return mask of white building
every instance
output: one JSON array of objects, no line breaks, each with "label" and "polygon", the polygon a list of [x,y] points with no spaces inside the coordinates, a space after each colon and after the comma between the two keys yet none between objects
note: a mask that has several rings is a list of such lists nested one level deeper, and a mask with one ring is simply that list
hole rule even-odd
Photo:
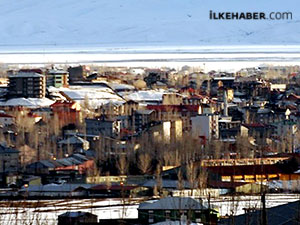
[{"label": "white building", "polygon": [[163,121],[161,125],[156,129],[153,132],[153,134],[155,141],[162,142],[170,144],[171,143],[175,143],[176,141],[180,141],[182,138],[182,120],[176,120],[174,121]]},{"label": "white building", "polygon": [[129,71],[129,73],[136,75],[144,75],[145,73],[145,69],[143,68],[130,68]]},{"label": "white building", "polygon": [[191,117],[192,129],[192,136],[196,138],[205,138],[205,140],[210,140],[213,138],[219,138],[219,127],[218,125],[219,115],[215,115],[212,114],[208,115],[200,115],[193,117]]}]

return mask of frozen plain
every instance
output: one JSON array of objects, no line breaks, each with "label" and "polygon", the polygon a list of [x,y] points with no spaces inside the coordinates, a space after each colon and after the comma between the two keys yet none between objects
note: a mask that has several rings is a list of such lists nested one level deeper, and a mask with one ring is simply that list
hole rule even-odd
[{"label": "frozen plain", "polygon": [[[64,199],[60,200],[51,200],[29,201],[9,201],[10,207],[5,206],[7,202],[1,202],[0,219],[0,223],[9,225],[20,224],[20,225],[27,224],[41,224],[52,225],[57,224],[57,216],[67,211],[86,211],[98,215],[98,219],[134,218],[138,218],[138,202],[142,199],[89,199],[73,200]],[[243,214],[245,208],[254,208],[258,209],[262,208],[260,196],[224,196],[224,197],[211,198],[211,205],[218,210],[221,216],[231,215],[232,211],[234,215],[238,215]],[[300,199],[298,194],[268,194],[266,197],[266,207],[268,208],[296,201]],[[18,204],[11,205],[16,202]]]}]

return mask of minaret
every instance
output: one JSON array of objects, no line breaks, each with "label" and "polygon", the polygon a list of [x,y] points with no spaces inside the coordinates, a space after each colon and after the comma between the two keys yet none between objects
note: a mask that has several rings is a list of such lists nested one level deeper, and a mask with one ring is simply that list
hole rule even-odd
[{"label": "minaret", "polygon": [[227,89],[224,88],[224,93],[223,91],[224,96],[224,100],[223,98],[224,104],[224,112],[223,113],[225,117],[228,117],[228,108],[227,93]]}]

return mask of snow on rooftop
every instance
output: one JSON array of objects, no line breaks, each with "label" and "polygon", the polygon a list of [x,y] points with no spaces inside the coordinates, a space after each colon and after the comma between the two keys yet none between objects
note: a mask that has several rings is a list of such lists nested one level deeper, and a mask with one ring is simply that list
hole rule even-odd
[{"label": "snow on rooftop", "polygon": [[129,100],[138,101],[162,101],[162,97],[164,93],[163,91],[149,90],[145,90],[147,91],[139,91],[131,93],[125,96],[124,97]]},{"label": "snow on rooftop", "polygon": [[6,101],[2,101],[0,102],[0,106],[22,106],[31,108],[46,107],[47,107],[54,103],[54,101],[47,98],[14,98]]},{"label": "snow on rooftop", "polygon": [[235,80],[235,77],[215,77],[212,79],[217,80],[224,81],[228,80],[231,81]]},{"label": "snow on rooftop", "polygon": [[108,87],[109,86],[113,89],[117,91],[120,90],[134,90],[135,88],[134,86],[126,84],[112,83],[108,83]]},{"label": "snow on rooftop", "polygon": [[242,103],[243,101],[239,98],[235,97],[235,99],[234,97],[232,101],[235,103]]},{"label": "snow on rooftop", "polygon": [[125,102],[124,99],[115,93],[114,91],[107,87],[96,85],[92,85],[94,86],[71,86],[68,88],[56,88],[52,87],[48,89],[52,93],[63,93],[63,95],[67,96],[71,99],[79,103],[79,104],[83,104],[84,103],[87,98],[91,107],[98,107],[98,106],[106,104],[110,102],[116,103],[120,103],[121,104]]},{"label": "snow on rooftop", "polygon": [[21,72],[15,75],[11,75],[9,76],[10,78],[17,77],[15,78],[20,77],[26,78],[39,77],[44,77],[44,75],[38,73],[32,72]]},{"label": "snow on rooftop", "polygon": [[52,70],[48,70],[48,74],[68,74],[68,71],[67,71],[60,69],[59,70],[51,69]]}]

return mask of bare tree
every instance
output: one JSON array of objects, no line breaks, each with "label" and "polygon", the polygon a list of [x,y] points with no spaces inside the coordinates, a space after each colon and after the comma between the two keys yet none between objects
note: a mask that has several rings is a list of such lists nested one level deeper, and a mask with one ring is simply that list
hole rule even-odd
[{"label": "bare tree", "polygon": [[247,137],[239,136],[237,136],[236,141],[236,150],[240,157],[241,158],[249,158],[250,155],[251,157],[251,150],[252,150],[249,142]]},{"label": "bare tree", "polygon": [[158,164],[156,170],[156,184],[154,188],[154,195],[159,196],[160,196],[162,188],[162,184],[163,186],[162,181],[161,172],[161,168],[160,164]]},{"label": "bare tree", "polygon": [[144,174],[148,173],[151,168],[151,163],[152,159],[148,153],[143,153],[139,155],[138,164],[139,169],[141,170],[143,174]]},{"label": "bare tree", "polygon": [[128,163],[127,159],[125,155],[121,155],[121,157],[120,155],[117,161],[117,167],[119,171],[120,175],[125,175],[127,173],[128,169]]},{"label": "bare tree", "polygon": [[177,182],[177,187],[179,191],[180,189],[180,191],[184,189],[184,181],[181,168],[179,168],[177,175],[177,179],[178,177]]},{"label": "bare tree", "polygon": [[213,147],[213,152],[212,152],[214,159],[219,159],[221,158],[222,148],[223,143],[219,141],[214,141],[212,145]]},{"label": "bare tree", "polygon": [[193,196],[193,190],[197,187],[197,183],[198,179],[197,180],[198,175],[197,173],[197,169],[193,162],[192,163],[191,161],[187,163],[186,167],[187,179],[188,179],[191,191],[191,196]]}]

